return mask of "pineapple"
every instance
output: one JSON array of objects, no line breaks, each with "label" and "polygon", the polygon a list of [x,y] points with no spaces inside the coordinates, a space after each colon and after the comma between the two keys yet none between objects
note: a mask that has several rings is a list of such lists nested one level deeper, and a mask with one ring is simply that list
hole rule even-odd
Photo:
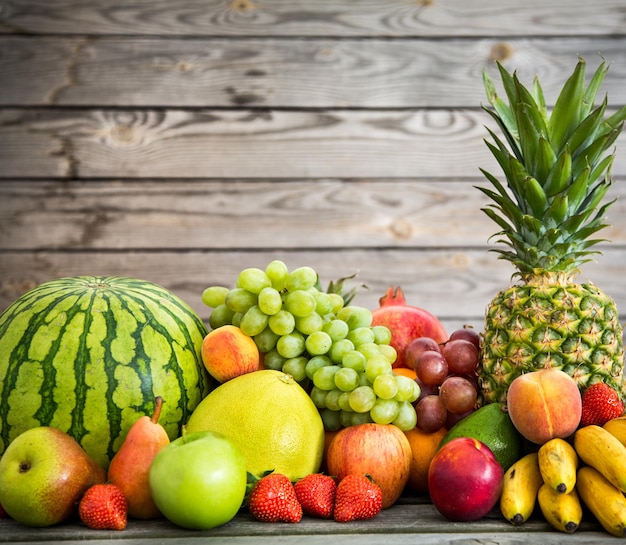
[{"label": "pineapple", "polygon": [[498,95],[493,80],[484,72],[484,84],[491,107],[483,107],[498,124],[504,139],[487,129],[494,143],[485,142],[504,173],[506,183],[502,183],[493,175],[481,169],[492,188],[479,188],[491,201],[483,210],[501,229],[497,234],[505,247],[492,250],[512,263],[519,283],[503,290],[492,300],[486,311],[479,375],[481,403],[504,402],[508,386],[521,373],[546,368],[559,368],[574,378],[582,393],[589,384],[600,381],[608,383],[624,398],[626,391],[623,376],[624,357],[622,329],[615,302],[592,283],[576,283],[581,265],[600,252],[591,248],[602,239],[590,238],[606,226],[603,217],[611,202],[602,202],[611,183],[610,170],[614,155],[608,151],[619,135],[626,115],[626,106],[606,118],[607,99],[597,106],[593,102],[607,70],[603,61],[585,87],[585,61],[580,58],[575,69],[564,85],[550,114],[547,110],[538,78],[530,89],[523,87],[515,73],[511,74],[498,64],[507,101]]}]

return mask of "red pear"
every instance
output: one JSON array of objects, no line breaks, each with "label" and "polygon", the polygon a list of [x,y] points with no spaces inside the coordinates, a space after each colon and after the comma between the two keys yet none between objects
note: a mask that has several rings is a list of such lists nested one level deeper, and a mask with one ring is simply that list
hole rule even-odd
[{"label": "red pear", "polygon": [[162,448],[171,442],[165,430],[158,422],[162,404],[162,398],[158,396],[155,400],[155,407],[152,417],[142,416],[131,426],[120,448],[111,461],[108,470],[108,480],[119,487],[126,497],[128,505],[128,515],[134,518],[147,520],[160,517],[161,513],[154,502],[149,485],[149,470],[154,457]]}]

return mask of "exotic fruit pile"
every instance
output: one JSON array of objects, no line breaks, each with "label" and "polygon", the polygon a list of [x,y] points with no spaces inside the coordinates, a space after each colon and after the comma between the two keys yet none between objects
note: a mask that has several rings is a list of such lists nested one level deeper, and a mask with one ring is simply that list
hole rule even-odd
[{"label": "exotic fruit pile", "polygon": [[[576,283],[579,268],[591,258],[610,202],[603,202],[611,183],[612,148],[626,118],[626,105],[608,116],[606,100],[593,104],[607,69],[603,62],[586,84],[584,60],[579,61],[549,113],[538,79],[530,90],[498,64],[506,100],[486,73],[483,81],[492,108],[485,108],[498,125],[487,145],[504,173],[504,181],[483,170],[492,187],[477,188],[490,200],[484,211],[498,226],[502,247],[494,251],[514,266],[520,282],[499,292],[487,306],[483,332],[467,325],[448,333],[437,316],[410,303],[400,287],[389,286],[372,309],[352,303],[357,291],[343,288],[348,276],[323,288],[317,273],[310,265],[290,269],[281,259],[238,271],[231,285],[207,285],[200,298],[210,310],[207,328],[190,307],[167,290],[147,281],[118,277],[74,277],[49,281],[24,294],[0,315],[0,516],[28,526],[48,526],[72,519],[91,528],[124,530],[129,518],[147,520],[163,517],[181,528],[211,530],[246,512],[245,529],[253,531],[262,523],[296,523],[308,516],[339,523],[361,521],[356,533],[405,494],[426,494],[435,509],[426,515],[466,523],[486,517],[519,527],[535,516],[562,533],[574,533],[588,516],[592,533],[601,528],[615,536],[626,537],[626,430],[623,332],[615,302],[591,283]],[[423,502],[407,501],[403,507],[419,510]]]},{"label": "exotic fruit pile", "polygon": [[162,397],[161,421],[171,438],[179,436],[182,425],[210,388],[210,382],[201,360],[200,349],[207,328],[189,306],[166,289],[147,281],[120,277],[84,277],[60,278],[41,284],[19,298],[0,315],[0,455],[22,431],[39,426],[54,426],[70,434],[105,469],[135,420],[154,411],[156,396]]},{"label": "exotic fruit pile", "polygon": [[504,173],[506,182],[502,183],[490,173],[483,171],[494,188],[479,188],[493,202],[483,210],[502,229],[497,233],[508,249],[496,249],[500,257],[512,263],[521,282],[499,292],[489,306],[486,315],[480,377],[482,403],[505,401],[508,386],[521,373],[542,368],[558,368],[572,376],[582,391],[595,382],[606,382],[624,396],[626,389],[623,374],[624,355],[621,324],[615,302],[592,283],[575,283],[575,277],[581,265],[591,260],[592,246],[600,241],[593,236],[605,226],[603,216],[611,202],[602,202],[611,183],[609,173],[614,156],[609,152],[621,130],[626,114],[626,106],[610,116],[606,116],[607,101],[594,105],[595,96],[607,70],[604,63],[597,68],[589,84],[585,87],[585,62],[581,59],[565,84],[549,116],[538,78],[530,91],[500,65],[499,69],[508,103],[499,95],[494,84],[486,74],[484,78],[487,95],[493,109],[486,109],[504,134],[504,141],[489,130],[494,143],[487,144]]}]

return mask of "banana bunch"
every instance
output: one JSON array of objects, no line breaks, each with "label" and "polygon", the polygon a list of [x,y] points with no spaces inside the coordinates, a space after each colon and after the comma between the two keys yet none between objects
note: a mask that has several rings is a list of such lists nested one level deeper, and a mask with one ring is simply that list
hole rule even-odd
[{"label": "banana bunch", "polygon": [[608,533],[620,537],[626,537],[626,416],[608,421],[604,427],[591,425],[579,428],[574,435],[572,443],[556,437],[542,445],[538,451],[526,455],[517,461],[505,472],[502,492],[499,505],[503,517],[516,526],[523,524],[533,512],[537,503],[546,521],[554,528],[565,533],[574,533],[582,520],[584,504]]}]

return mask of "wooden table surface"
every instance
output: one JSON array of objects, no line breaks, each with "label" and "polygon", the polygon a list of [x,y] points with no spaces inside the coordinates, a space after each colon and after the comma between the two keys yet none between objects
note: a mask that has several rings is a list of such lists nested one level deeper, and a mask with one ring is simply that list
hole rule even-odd
[{"label": "wooden table surface", "polygon": [[170,545],[204,543],[216,543],[232,545],[254,544],[283,545],[291,544],[306,545],[326,544],[357,545],[389,544],[398,545],[414,543],[420,545],[443,544],[466,545],[474,544],[505,545],[535,544],[540,545],[558,545],[566,542],[572,545],[609,543],[614,539],[588,514],[574,534],[566,535],[551,528],[537,511],[524,526],[514,527],[503,519],[497,508],[481,520],[467,523],[454,523],[444,518],[425,497],[402,496],[394,506],[383,511],[376,517],[368,521],[341,523],[306,517],[296,524],[258,522],[244,510],[226,525],[206,531],[196,531],[179,528],[166,520],[146,521],[130,520],[125,531],[105,531],[88,529],[79,522],[69,522],[52,528],[28,528],[8,519],[0,520],[0,543],[68,543],[72,541],[88,542],[92,545],[108,543],[138,544],[148,542],[152,545],[165,544]]}]

